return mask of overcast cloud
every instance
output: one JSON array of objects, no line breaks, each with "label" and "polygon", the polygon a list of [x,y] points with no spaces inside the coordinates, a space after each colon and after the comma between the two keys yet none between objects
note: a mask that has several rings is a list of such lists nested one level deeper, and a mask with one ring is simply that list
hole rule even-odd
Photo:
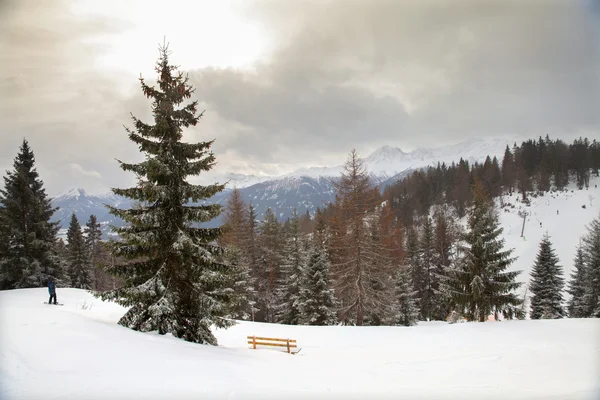
[{"label": "overcast cloud", "polygon": [[[600,11],[595,1],[464,1],[336,0],[247,2],[238,12],[264,29],[272,51],[250,69],[187,68],[199,99],[207,111],[205,119],[185,137],[190,140],[218,139],[214,147],[221,171],[276,174],[309,165],[340,164],[352,147],[365,154],[386,143],[408,149],[454,143],[478,135],[531,137],[548,134],[557,137],[581,133],[600,138]],[[52,195],[75,186],[93,190],[130,183],[132,178],[117,168],[114,158],[133,160],[140,157],[135,146],[128,142],[122,124],[129,124],[128,113],[149,117],[148,101],[139,94],[135,75],[99,66],[95,60],[115,49],[96,37],[113,37],[117,47],[119,35],[137,28],[131,16],[118,13],[89,17],[70,11],[70,1],[18,0],[0,3],[0,168],[8,169],[23,137],[29,139],[38,159],[39,169]],[[187,49],[172,41],[173,58],[179,53],[203,51],[201,36],[196,46]],[[159,28],[147,41],[157,43],[166,32]]]}]

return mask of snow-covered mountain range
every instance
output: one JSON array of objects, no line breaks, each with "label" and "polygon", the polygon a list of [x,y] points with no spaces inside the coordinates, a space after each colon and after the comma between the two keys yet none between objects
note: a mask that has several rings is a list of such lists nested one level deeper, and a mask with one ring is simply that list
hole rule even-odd
[{"label": "snow-covered mountain range", "polygon": [[[228,181],[228,189],[214,196],[209,202],[224,205],[232,187],[238,187],[246,203],[252,203],[256,210],[258,218],[262,217],[267,207],[271,208],[279,218],[284,219],[290,216],[295,207],[299,213],[315,212],[316,208],[334,200],[335,193],[332,181],[339,177],[344,167],[344,160],[340,160],[340,164],[332,167],[323,166],[319,167],[301,168],[291,173],[279,176],[259,176],[228,173],[223,175],[221,181]],[[478,138],[448,146],[433,148],[421,148],[407,153],[397,147],[385,146],[379,148],[363,159],[364,165],[375,183],[382,188],[397,181],[414,170],[444,162],[448,164],[464,159],[470,162],[481,162],[488,156],[501,158],[507,145],[511,146],[515,142],[510,138]],[[103,225],[107,233],[110,224],[120,225],[121,221],[109,214],[105,204],[126,208],[131,207],[132,201],[110,194],[96,195],[87,193],[82,189],[73,189],[68,192],[58,196],[53,201],[54,206],[60,207],[53,219],[61,222],[63,229],[67,228],[72,213],[76,214],[82,226],[93,213]],[[215,220],[211,224],[218,225],[221,221]]]}]

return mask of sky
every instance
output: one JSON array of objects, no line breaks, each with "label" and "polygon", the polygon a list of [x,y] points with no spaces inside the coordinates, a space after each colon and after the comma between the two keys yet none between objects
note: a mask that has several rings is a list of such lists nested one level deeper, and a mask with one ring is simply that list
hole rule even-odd
[{"label": "sky", "polygon": [[556,138],[579,135],[600,139],[600,2],[593,0],[460,0],[449,2],[442,0],[247,0],[171,0],[167,2],[141,0],[0,0],[0,171],[9,169],[24,137],[34,150],[40,174],[51,196],[78,187],[94,193],[134,183],[132,175],[120,170],[116,159],[131,162],[144,158],[126,135],[124,126],[131,126],[130,113],[151,123],[150,104],[138,88],[140,75],[152,81],[159,43],[168,42],[172,61],[188,74],[205,115],[197,127],[185,131],[185,141],[216,140],[213,148],[218,163],[209,179],[231,172],[260,175],[279,175],[301,167],[342,164],[353,147],[363,156],[383,145],[398,146],[404,150],[452,144],[478,136],[533,138],[547,134]]}]

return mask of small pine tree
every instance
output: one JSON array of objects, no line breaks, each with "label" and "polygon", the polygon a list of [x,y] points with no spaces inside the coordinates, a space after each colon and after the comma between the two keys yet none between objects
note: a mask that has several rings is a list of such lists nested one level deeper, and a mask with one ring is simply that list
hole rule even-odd
[{"label": "small pine tree", "polygon": [[67,233],[67,244],[66,248],[67,252],[68,268],[68,273],[70,280],[70,285],[75,288],[86,289],[91,289],[91,269],[84,237],[78,220],[75,214],[73,213]]},{"label": "small pine tree", "polygon": [[565,317],[565,312],[562,305],[563,299],[562,292],[564,285],[564,280],[562,277],[562,268],[558,263],[558,259],[555,253],[548,235],[546,234],[541,241],[536,261],[533,267],[531,275],[532,279],[530,284],[531,296],[531,319],[553,319]]},{"label": "small pine tree", "polygon": [[460,247],[462,258],[459,265],[452,271],[452,275],[448,280],[455,308],[461,311],[469,321],[477,321],[484,322],[492,313],[497,320],[501,313],[507,320],[519,315],[518,307],[521,301],[513,291],[519,288],[522,284],[514,281],[521,271],[506,272],[506,269],[515,261],[510,256],[513,250],[503,250],[504,240],[500,238],[503,229],[499,226],[498,216],[491,201],[480,184],[476,184],[474,203],[468,217],[468,230],[464,238],[465,244]]},{"label": "small pine tree", "polygon": [[568,287],[568,292],[571,296],[567,308],[570,318],[581,318],[585,316],[585,307],[584,300],[586,280],[586,270],[583,246],[581,242],[577,246],[574,262],[574,267]]},{"label": "small pine tree", "polygon": [[591,222],[587,229],[587,232],[583,239],[584,247],[584,253],[586,264],[585,291],[583,299],[584,307],[584,317],[600,317],[600,216]]},{"label": "small pine tree", "polygon": [[221,205],[201,203],[224,189],[222,183],[205,186],[191,184],[187,178],[210,170],[215,164],[214,154],[210,151],[213,141],[194,143],[182,142],[183,128],[197,125],[202,115],[197,112],[197,101],[182,105],[194,93],[188,78],[169,63],[167,47],[161,47],[156,69],[158,74],[157,87],[147,85],[144,79],[140,78],[143,94],[152,99],[153,125],[145,123],[132,116],[135,130],[127,129],[130,138],[146,155],[145,161],[135,164],[120,162],[121,169],[135,173],[139,178],[137,187],[125,189],[113,189],[114,194],[140,201],[139,207],[131,209],[109,208],[111,213],[129,224],[116,230],[122,240],[113,242],[113,256],[125,258],[128,262],[115,265],[110,270],[123,279],[123,287],[100,294],[102,298],[116,301],[129,309],[118,323],[124,326],[144,332],[157,330],[159,334],[169,333],[186,341],[216,345],[217,341],[211,331],[211,326],[228,327],[233,323],[225,317],[229,314],[234,276],[230,268],[221,261],[224,249],[216,243],[222,232],[220,228],[197,227],[221,215]]},{"label": "small pine tree", "polygon": [[279,323],[293,325],[299,324],[300,314],[299,308],[300,300],[300,292],[302,272],[305,267],[305,256],[299,229],[299,216],[295,209],[292,218],[290,221],[290,230],[284,248],[281,270],[282,277],[279,289],[279,300],[277,318]]},{"label": "small pine tree", "polygon": [[402,325],[407,326],[416,325],[419,318],[419,311],[416,299],[418,293],[413,287],[411,280],[410,268],[407,266],[400,266],[397,271],[395,279],[394,298],[394,315],[392,323],[396,325]]},{"label": "small pine tree", "polygon": [[313,325],[334,325],[337,321],[334,295],[330,280],[330,264],[325,244],[325,223],[323,215],[319,213],[317,216],[315,225],[315,232],[311,242],[311,247],[309,251],[308,263],[304,271],[299,301],[300,321],[302,324]]},{"label": "small pine tree", "polygon": [[60,282],[63,273],[56,248],[56,235],[59,229],[58,222],[50,222],[52,216],[57,209],[51,206],[51,200],[47,197],[43,184],[35,167],[35,157],[27,141],[23,140],[20,150],[14,161],[14,170],[8,171],[4,179],[4,187],[0,192],[0,241],[4,243],[0,248],[0,289],[6,289],[36,287],[45,285],[47,276],[52,276]]}]

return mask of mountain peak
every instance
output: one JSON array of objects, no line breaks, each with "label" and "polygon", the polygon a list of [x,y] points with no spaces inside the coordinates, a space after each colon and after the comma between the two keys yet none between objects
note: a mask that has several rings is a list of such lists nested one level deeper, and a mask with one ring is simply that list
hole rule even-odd
[{"label": "mountain peak", "polygon": [[365,159],[366,162],[370,164],[372,163],[387,162],[397,159],[402,159],[407,155],[400,148],[387,145],[384,145],[376,150],[367,157]]}]

